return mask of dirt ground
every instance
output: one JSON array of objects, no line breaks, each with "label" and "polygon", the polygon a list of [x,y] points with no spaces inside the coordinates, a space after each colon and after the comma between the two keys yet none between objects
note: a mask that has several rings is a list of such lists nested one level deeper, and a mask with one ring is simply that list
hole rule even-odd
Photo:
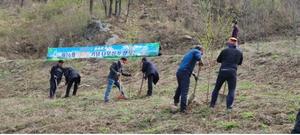
[{"label": "dirt ground", "polygon": [[[183,55],[165,55],[158,57],[150,58],[157,66],[160,72],[161,79],[155,87],[154,96],[150,98],[136,97],[141,81],[141,75],[139,67],[139,61],[132,60],[125,68],[133,74],[132,78],[123,78],[122,82],[130,99],[120,101],[115,98],[118,94],[115,87],[111,94],[112,102],[108,104],[103,104],[103,95],[106,84],[106,79],[111,61],[97,60],[74,60],[65,62],[65,66],[71,66],[79,70],[82,76],[82,83],[77,96],[66,99],[60,98],[65,91],[64,87],[58,89],[58,96],[54,101],[47,98],[49,90],[49,70],[54,63],[50,63],[43,60],[12,60],[0,59],[0,133],[289,133],[294,124],[295,116],[300,106],[300,64],[299,59],[300,55],[299,40],[294,44],[288,41],[281,40],[277,41],[245,44],[240,47],[244,53],[244,62],[238,71],[238,80],[236,96],[231,121],[229,121],[225,112],[225,103],[219,104],[215,113],[211,113],[207,105],[207,89],[211,94],[219,66],[214,61],[220,51],[212,52],[212,58],[207,54],[204,58],[205,67],[200,73],[200,83],[197,88],[196,98],[191,110],[191,114],[185,115],[172,113],[170,106],[175,89],[177,85],[175,75],[177,67]],[[194,80],[191,80],[190,90],[194,87]],[[143,95],[146,91],[146,86],[143,86]]]}]

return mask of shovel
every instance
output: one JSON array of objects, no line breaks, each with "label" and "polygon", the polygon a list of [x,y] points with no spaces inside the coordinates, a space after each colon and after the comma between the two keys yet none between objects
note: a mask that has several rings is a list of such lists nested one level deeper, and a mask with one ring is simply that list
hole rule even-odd
[{"label": "shovel", "polygon": [[195,98],[195,94],[197,86],[198,81],[199,79],[199,75],[201,68],[201,66],[199,66],[197,74],[197,81],[196,79],[194,90],[192,94],[188,100],[188,105],[190,105],[194,99]]},{"label": "shovel", "polygon": [[138,96],[142,95],[141,94],[142,88],[143,88],[144,78],[144,73],[142,76],[142,80],[139,91],[138,92]]},{"label": "shovel", "polygon": [[224,82],[223,91],[223,93],[218,95],[220,96],[220,101],[218,102],[223,103],[224,102],[226,97],[228,96],[226,95],[225,94],[226,88],[226,84],[228,83]]},{"label": "shovel", "polygon": [[117,99],[121,100],[119,99],[125,99],[126,97],[125,98],[125,93],[124,93],[121,79],[121,74],[118,78],[119,83],[120,87],[119,91],[120,93],[117,97]]}]

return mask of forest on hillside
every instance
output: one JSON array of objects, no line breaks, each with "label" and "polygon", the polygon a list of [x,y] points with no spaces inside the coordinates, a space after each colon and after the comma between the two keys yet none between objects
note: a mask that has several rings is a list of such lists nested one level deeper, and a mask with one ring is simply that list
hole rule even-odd
[{"label": "forest on hillside", "polygon": [[[238,21],[238,25],[240,29],[240,34],[239,38],[241,45],[245,42],[270,40],[270,37],[276,37],[295,41],[300,29],[300,0],[0,0],[0,56],[12,58],[18,58],[22,57],[29,58],[44,58],[47,47],[63,46],[86,45],[97,44],[102,45],[113,35],[118,35],[120,43],[146,42],[161,42],[162,46],[164,50],[172,50],[175,54],[177,46],[187,46],[199,42],[207,48],[217,48],[222,46],[231,31],[231,25],[233,20]],[[110,29],[106,31],[94,31],[92,37],[87,37],[89,30],[88,26],[94,20],[99,20]],[[185,37],[191,38],[192,36],[193,40],[186,41]]]}]

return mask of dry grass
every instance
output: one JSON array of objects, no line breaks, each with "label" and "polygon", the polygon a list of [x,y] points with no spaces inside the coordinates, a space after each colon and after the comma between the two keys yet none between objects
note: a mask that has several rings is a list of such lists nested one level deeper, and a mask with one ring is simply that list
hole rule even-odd
[{"label": "dry grass", "polygon": [[[83,86],[79,89],[78,96],[66,99],[58,98],[54,100],[47,99],[49,83],[48,85],[49,70],[52,63],[48,63],[41,60],[18,60],[1,64],[0,73],[0,120],[2,124],[0,126],[0,133],[289,133],[293,125],[294,116],[296,111],[300,106],[299,85],[299,55],[294,55],[300,50],[291,52],[285,49],[291,46],[284,41],[266,43],[261,43],[262,53],[257,54],[254,50],[256,44],[247,44],[241,47],[244,51],[245,59],[244,65],[239,68],[239,80],[234,110],[232,117],[232,121],[228,122],[225,113],[224,103],[218,106],[218,111],[212,115],[205,102],[206,98],[207,82],[207,73],[208,69],[207,65],[201,73],[200,85],[197,92],[196,101],[192,109],[192,113],[188,115],[172,114],[170,106],[176,85],[176,81],[175,74],[177,66],[181,59],[181,55],[174,55],[151,58],[156,64],[161,74],[161,79],[158,85],[155,87],[154,96],[150,98],[138,98],[136,95],[140,85],[140,75],[138,67],[138,61],[133,61],[126,67],[133,71],[133,78],[123,78],[123,83],[127,93],[132,98],[124,101],[115,100],[118,91],[114,88],[111,96],[114,100],[108,104],[103,103],[103,94],[105,87],[108,68],[111,62],[99,60],[87,61],[69,61],[64,64],[67,66],[71,66],[79,70],[83,76],[82,81]],[[212,72],[213,76],[211,80],[210,88],[212,90],[216,75]],[[217,71],[218,65],[211,67],[213,72]],[[146,87],[143,88],[143,95],[146,91]],[[60,89],[59,95],[65,91]],[[266,62],[258,63],[264,60],[266,58]],[[193,87],[193,79],[190,86]],[[281,76],[276,79],[276,76]]]}]

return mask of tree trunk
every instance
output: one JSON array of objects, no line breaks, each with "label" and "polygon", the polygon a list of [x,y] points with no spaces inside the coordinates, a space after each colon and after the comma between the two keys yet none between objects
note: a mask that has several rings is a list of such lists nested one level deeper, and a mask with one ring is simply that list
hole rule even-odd
[{"label": "tree trunk", "polygon": [[117,16],[118,10],[118,1],[120,0],[115,0],[115,16]]},{"label": "tree trunk", "polygon": [[118,16],[122,15],[121,14],[121,8],[122,10],[121,5],[121,1],[123,0],[119,0],[119,5]]},{"label": "tree trunk", "polygon": [[128,16],[129,16],[130,6],[132,2],[132,0],[128,0],[127,9],[126,17],[125,22],[127,22]]},{"label": "tree trunk", "polygon": [[94,0],[90,0],[90,4],[89,2],[90,6],[89,8],[90,14],[91,16],[93,13],[93,4]]},{"label": "tree trunk", "polygon": [[121,12],[121,0],[116,0],[115,5],[115,14],[116,16],[120,16]]},{"label": "tree trunk", "polygon": [[24,5],[24,0],[21,0],[20,6],[23,7]]},{"label": "tree trunk", "polygon": [[107,1],[106,0],[102,0],[103,8],[104,6],[105,16],[107,17],[108,16],[107,11]]},{"label": "tree trunk", "polygon": [[110,0],[109,7],[109,15],[107,16],[111,17],[112,13],[112,10],[113,0]]}]

